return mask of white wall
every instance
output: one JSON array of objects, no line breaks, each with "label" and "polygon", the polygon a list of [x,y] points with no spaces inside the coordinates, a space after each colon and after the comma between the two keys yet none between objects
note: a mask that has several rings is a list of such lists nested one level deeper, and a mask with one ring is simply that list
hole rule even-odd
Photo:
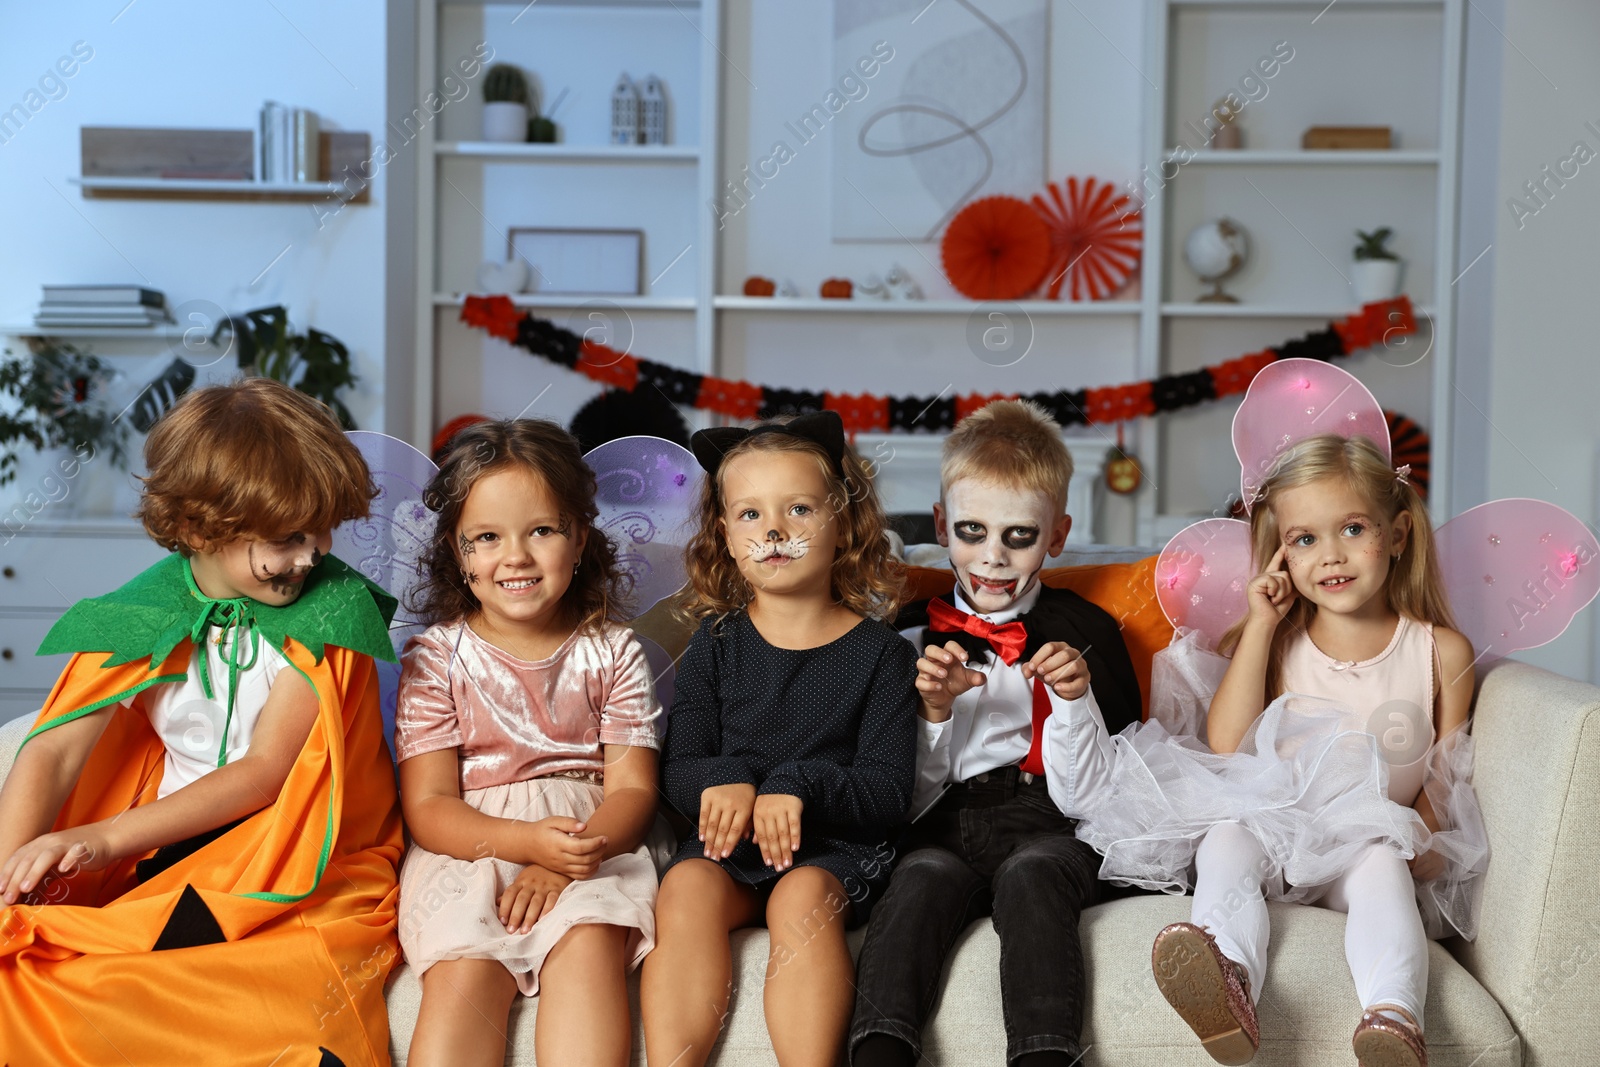
[{"label": "white wall", "polygon": [[[386,174],[378,173],[369,205],[351,205],[321,227],[308,204],[84,199],[66,179],[79,173],[79,128],[88,125],[252,128],[265,98],[315,109],[328,126],[384,137],[387,84],[385,5],[374,0],[332,5],[303,0],[223,6],[198,0],[95,0],[78,4],[8,4],[0,44],[0,112],[20,102],[76,43],[93,54],[48,100],[20,126],[0,133],[0,202],[5,205],[5,234],[0,246],[0,323],[29,324],[43,283],[129,282],[163,290],[174,306],[193,300],[231,312],[282,302],[298,326],[312,325],[342,339],[354,353],[360,389],[347,401],[361,427],[383,429],[385,326],[384,290]],[[167,361],[145,344],[144,356],[121,361],[131,386]],[[109,342],[96,342],[95,351],[110,354]]]},{"label": "white wall", "polygon": [[[1585,123],[1600,127],[1600,68],[1593,51],[1600,38],[1600,6],[1589,0],[1504,0],[1499,129],[1498,187],[1492,256],[1494,271],[1489,408],[1475,428],[1463,418],[1463,432],[1479,432],[1487,438],[1487,496],[1535,496],[1559,504],[1592,524],[1597,518],[1596,454],[1600,444],[1600,376],[1595,337],[1600,258],[1600,157],[1584,166],[1561,188],[1550,182],[1546,205],[1519,223],[1506,203],[1511,196],[1533,205],[1521,187],[1572,154],[1575,141],[1600,154],[1600,134]],[[1591,657],[1596,607],[1591,606],[1559,641],[1518,657],[1574,677],[1600,678]],[[1493,11],[1469,13],[1469,21],[1492,16]]]}]

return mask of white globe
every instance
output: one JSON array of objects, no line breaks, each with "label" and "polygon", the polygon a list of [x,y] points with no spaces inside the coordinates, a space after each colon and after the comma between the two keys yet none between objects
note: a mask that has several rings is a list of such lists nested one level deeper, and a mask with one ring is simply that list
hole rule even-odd
[{"label": "white globe", "polygon": [[1228,218],[1221,218],[1200,224],[1190,231],[1184,242],[1184,258],[1190,269],[1204,282],[1213,283],[1232,275],[1242,268],[1248,256],[1249,248],[1247,235],[1239,224]]}]

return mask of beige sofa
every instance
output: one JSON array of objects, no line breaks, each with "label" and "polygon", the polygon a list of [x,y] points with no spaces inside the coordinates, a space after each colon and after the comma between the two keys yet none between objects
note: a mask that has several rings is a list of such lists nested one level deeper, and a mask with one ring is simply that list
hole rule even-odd
[{"label": "beige sofa", "polygon": [[[1494,851],[1486,886],[1481,934],[1475,943],[1448,942],[1432,947],[1427,1017],[1433,1067],[1587,1067],[1600,1059],[1600,689],[1518,663],[1502,663],[1484,672],[1476,708],[1477,784]],[[1148,962],[1152,935],[1166,923],[1188,917],[1187,899],[1142,897],[1090,908],[1081,921],[1090,975],[1084,1064],[1174,1067],[1211,1063],[1155,990]],[[1359,1011],[1342,952],[1343,916],[1314,908],[1274,904],[1271,970],[1261,1001],[1262,1048],[1254,1063],[1269,1067],[1354,1063],[1349,1041]],[[926,1059],[935,1064],[1002,1064],[1004,1045],[997,972],[998,942],[988,921],[970,927],[959,943],[926,1037]],[[765,1031],[760,991],[766,956],[765,931],[737,934],[734,998],[715,1064],[775,1064]],[[395,1062],[403,1064],[419,1002],[420,984],[404,965],[391,978],[388,994]],[[532,1064],[536,1001],[523,1001],[512,1012],[508,1064]],[[0,729],[0,777],[6,770],[27,724],[17,720]],[[643,1063],[642,1038],[635,1036],[636,1061]]]}]

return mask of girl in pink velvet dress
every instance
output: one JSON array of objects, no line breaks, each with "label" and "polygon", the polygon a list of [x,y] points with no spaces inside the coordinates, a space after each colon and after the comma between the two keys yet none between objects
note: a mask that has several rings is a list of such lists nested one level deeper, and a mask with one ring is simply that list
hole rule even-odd
[{"label": "girl in pink velvet dress", "polygon": [[410,1065],[503,1063],[509,1008],[516,995],[540,995],[535,1049],[539,1063],[625,1064],[632,1031],[624,977],[654,946],[655,869],[642,842],[655,817],[659,707],[645,655],[630,630],[611,621],[621,602],[616,551],[595,522],[595,481],[574,440],[552,422],[516,420],[475,425],[459,434],[424,500],[439,518],[417,605],[432,627],[412,640],[404,652],[396,724],[402,802],[412,841],[401,872],[399,935],[407,960],[422,975],[422,1003],[410,1050]]}]

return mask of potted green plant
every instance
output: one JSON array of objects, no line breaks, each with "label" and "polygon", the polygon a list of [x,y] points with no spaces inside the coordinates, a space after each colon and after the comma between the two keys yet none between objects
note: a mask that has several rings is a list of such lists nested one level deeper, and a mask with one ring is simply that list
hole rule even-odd
[{"label": "potted green plant", "polygon": [[230,343],[238,346],[237,364],[243,371],[277,380],[324,403],[333,411],[346,431],[356,428],[350,412],[339,396],[340,391],[355,386],[357,377],[351,368],[351,356],[346,346],[335,337],[312,327],[300,334],[291,328],[285,307],[275,305],[224,318],[218,325],[211,338],[213,344],[226,348]]},{"label": "potted green plant", "polygon": [[1391,299],[1400,293],[1402,262],[1385,244],[1393,234],[1390,227],[1381,227],[1369,233],[1356,230],[1360,243],[1354,249],[1354,260],[1350,281],[1353,295],[1359,305]]},{"label": "potted green plant", "polygon": [[484,107],[483,116],[483,137],[485,141],[517,143],[525,141],[528,133],[529,115],[531,101],[526,77],[518,67],[502,63],[491,66],[485,75],[483,86]]},{"label": "potted green plant", "polygon": [[126,427],[104,402],[105,391],[113,374],[108,363],[71,345],[46,337],[30,338],[28,357],[14,357],[8,348],[0,365],[0,395],[10,400],[0,412],[0,486],[15,480],[22,448],[27,445],[36,451],[66,447],[72,449],[80,462],[104,455],[112,466],[125,469]]}]

